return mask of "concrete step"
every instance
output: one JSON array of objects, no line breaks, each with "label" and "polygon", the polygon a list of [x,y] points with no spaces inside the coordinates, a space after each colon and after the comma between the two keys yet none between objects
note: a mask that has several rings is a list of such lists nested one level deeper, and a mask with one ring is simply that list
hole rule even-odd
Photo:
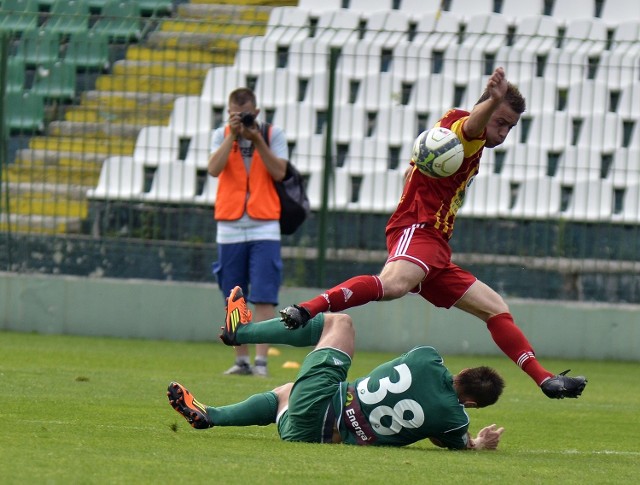
[{"label": "concrete step", "polygon": [[101,138],[79,138],[75,136],[37,136],[32,138],[29,143],[29,148],[33,150],[40,150],[53,152],[90,153],[100,153],[106,155],[129,155],[133,152],[135,144],[135,139],[126,139],[119,136],[113,136]]},{"label": "concrete step", "polygon": [[41,234],[53,235],[54,234],[79,233],[81,232],[82,219],[75,217],[68,217],[32,215],[8,214],[3,214],[0,214],[0,231],[16,233]]},{"label": "concrete step", "polygon": [[120,91],[143,92],[151,93],[155,92],[170,93],[177,95],[199,95],[202,89],[204,76],[196,78],[189,78],[167,77],[147,75],[136,76],[122,75],[102,75],[97,78],[96,83],[96,89],[108,91]]},{"label": "concrete step", "polygon": [[177,78],[188,78],[199,79],[205,76],[208,69],[211,67],[210,64],[188,63],[176,61],[171,62],[163,61],[121,60],[114,63],[112,73],[113,75],[124,76],[147,76]]},{"label": "concrete step", "polygon": [[[79,110],[74,110],[77,114],[77,121],[69,120],[51,122],[48,127],[48,134],[52,136],[63,137],[69,137],[73,136],[81,138],[89,137],[96,138],[105,138],[118,137],[135,141],[140,130],[144,126],[149,125],[146,123],[127,123],[123,120],[127,118],[126,113],[113,114],[110,116],[104,115],[104,120],[109,119],[112,121],[89,121],[89,114],[97,114],[94,109],[89,108],[85,111]],[[164,124],[168,121],[168,114],[164,113],[156,118]],[[148,117],[143,119],[147,120],[156,119]],[[87,115],[82,119],[83,114]]]},{"label": "concrete step", "polygon": [[193,50],[214,52],[223,55],[230,55],[234,56],[238,46],[239,41],[244,35],[226,34],[222,35],[218,34],[196,33],[188,32],[177,34],[173,32],[166,32],[159,31],[149,34],[146,45],[152,47],[163,49],[170,48],[193,49]]},{"label": "concrete step", "polygon": [[128,49],[127,55],[127,59],[132,60],[149,60],[163,62],[170,62],[175,61],[179,62],[196,63],[221,64],[228,65],[233,64],[235,57],[235,52],[231,53],[226,50],[219,52],[198,48],[184,48],[182,47],[158,49],[141,45],[139,46],[133,46]]},{"label": "concrete step", "polygon": [[[260,5],[254,6],[233,5],[218,3],[207,4],[190,2],[178,5],[177,10],[177,17],[182,18],[231,22],[234,21],[253,21],[267,23],[273,6]],[[298,2],[287,2],[292,5],[296,5]]]},{"label": "concrete step", "polygon": [[[60,151],[25,149],[20,149],[16,155],[16,162],[9,166],[9,171],[14,170],[16,174],[20,173],[19,182],[47,182],[47,179],[29,178],[29,171],[38,166],[48,166],[63,170],[67,167],[72,167],[83,170],[86,164],[90,164],[100,168],[102,163],[107,156],[118,155],[118,153],[108,154],[93,152],[76,152]],[[131,153],[124,155],[131,155]]]}]

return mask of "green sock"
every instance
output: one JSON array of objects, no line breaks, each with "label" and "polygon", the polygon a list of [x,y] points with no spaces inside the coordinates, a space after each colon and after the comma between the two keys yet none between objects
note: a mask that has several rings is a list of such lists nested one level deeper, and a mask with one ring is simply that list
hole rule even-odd
[{"label": "green sock", "polygon": [[215,426],[233,426],[268,425],[274,423],[276,418],[278,404],[276,394],[271,391],[253,395],[244,401],[236,404],[224,406],[216,407],[207,406],[206,409]]},{"label": "green sock", "polygon": [[310,320],[304,327],[293,330],[287,329],[279,318],[275,318],[262,322],[245,325],[240,325],[237,330],[236,339],[239,344],[260,344],[264,343],[273,344],[283,344],[300,347],[314,346],[319,341],[324,325],[324,315],[321,313]]}]

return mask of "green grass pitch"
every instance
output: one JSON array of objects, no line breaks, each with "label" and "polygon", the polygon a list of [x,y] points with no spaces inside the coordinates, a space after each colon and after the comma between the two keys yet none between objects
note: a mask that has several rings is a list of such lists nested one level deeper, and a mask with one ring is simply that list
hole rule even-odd
[{"label": "green grass pitch", "polygon": [[[585,374],[590,382],[579,400],[552,401],[545,397],[527,376],[505,357],[445,356],[445,363],[454,374],[463,367],[486,364],[499,369],[508,384],[504,394],[495,407],[469,411],[474,435],[484,425],[495,423],[507,428],[497,452],[455,452],[439,449],[425,441],[406,448],[382,448],[280,442],[275,427],[223,428],[201,431],[193,429],[169,406],[165,391],[170,380],[179,380],[206,404],[229,404],[293,379],[296,371],[282,368],[284,360],[301,361],[308,350],[281,346],[281,355],[270,359],[270,378],[221,375],[232,362],[232,350],[215,343],[185,343],[41,335],[0,332],[0,380],[2,387],[0,414],[0,477],[4,484],[49,483],[168,483],[257,484],[358,483],[374,484],[447,483],[635,483],[640,475],[640,451],[637,428],[640,417],[640,363],[540,360],[554,372],[570,368],[573,374]],[[350,376],[355,377],[394,355],[357,351]]]}]

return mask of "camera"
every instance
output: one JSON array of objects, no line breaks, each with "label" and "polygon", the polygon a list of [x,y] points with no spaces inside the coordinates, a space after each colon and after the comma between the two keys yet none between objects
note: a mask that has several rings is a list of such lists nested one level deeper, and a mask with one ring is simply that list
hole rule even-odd
[{"label": "camera", "polygon": [[251,127],[253,126],[255,121],[255,116],[251,113],[244,112],[240,113],[240,120],[243,125],[247,127]]}]

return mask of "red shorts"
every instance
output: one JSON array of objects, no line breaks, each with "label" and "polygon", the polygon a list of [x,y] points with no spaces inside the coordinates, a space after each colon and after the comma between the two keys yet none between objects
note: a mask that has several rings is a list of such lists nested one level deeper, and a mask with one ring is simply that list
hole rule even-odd
[{"label": "red shorts", "polygon": [[466,293],[471,285],[476,281],[476,277],[451,262],[451,249],[449,245],[433,227],[422,224],[416,224],[407,228],[401,228],[390,231],[387,235],[387,246],[389,253],[388,261],[403,260],[411,262],[421,267],[426,273],[424,280],[410,292],[417,293],[437,307],[450,308]]}]

